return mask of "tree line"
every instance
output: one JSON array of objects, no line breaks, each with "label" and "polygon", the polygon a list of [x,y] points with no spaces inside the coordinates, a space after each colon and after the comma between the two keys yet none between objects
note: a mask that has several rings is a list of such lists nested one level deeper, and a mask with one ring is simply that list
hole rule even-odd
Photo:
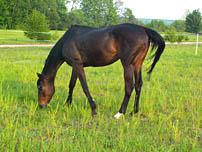
[{"label": "tree line", "polygon": [[23,27],[27,20],[26,20],[33,11],[34,10],[36,10],[45,15],[49,23],[48,23],[50,28],[53,29],[61,29],[65,28],[67,19],[67,15],[66,0],[0,0],[0,28],[12,29],[21,28]]},{"label": "tree line", "polygon": [[202,29],[202,25],[201,21],[202,19],[201,14],[199,10],[194,10],[193,12],[189,12],[186,17],[186,20],[178,20],[174,22],[170,25],[166,25],[162,20],[152,20],[149,24],[145,24],[137,19],[135,17],[130,8],[124,8],[122,0],[0,0],[0,28],[11,29],[33,29],[37,26],[42,27],[43,30],[36,29],[40,32],[45,32],[49,29],[65,30],[74,24],[78,24],[91,26],[96,27],[100,27],[122,23],[126,22],[140,24],[157,30],[163,32],[170,30],[176,30],[174,31],[184,32],[184,31],[196,33]]},{"label": "tree line", "polygon": [[[0,28],[10,29],[14,29],[23,28],[29,19],[33,12],[39,12],[38,15],[44,15],[48,23],[50,29],[66,29],[73,24],[78,24],[87,25],[91,26],[98,27],[116,24],[122,22],[135,22],[135,18],[132,12],[129,8],[123,8],[123,3],[119,0],[115,2],[112,0],[0,0]],[[70,7],[66,6],[70,5]]]}]

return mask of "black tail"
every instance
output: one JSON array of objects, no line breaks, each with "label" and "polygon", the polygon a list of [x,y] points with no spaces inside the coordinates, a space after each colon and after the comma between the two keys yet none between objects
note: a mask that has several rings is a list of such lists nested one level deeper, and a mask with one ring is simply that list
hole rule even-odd
[{"label": "black tail", "polygon": [[164,50],[165,46],[165,42],[163,38],[160,34],[155,31],[151,29],[146,28],[146,30],[145,28],[147,34],[149,38],[149,42],[152,44],[152,48],[151,51],[152,51],[157,48],[156,52],[150,57],[155,59],[153,61],[153,62],[150,67],[147,73],[148,73],[149,78],[156,64],[160,58],[160,57]]}]

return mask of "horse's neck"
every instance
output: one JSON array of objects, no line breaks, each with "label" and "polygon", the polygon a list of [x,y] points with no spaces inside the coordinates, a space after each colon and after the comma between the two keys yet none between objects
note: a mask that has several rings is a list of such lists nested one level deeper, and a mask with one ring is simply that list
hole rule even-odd
[{"label": "horse's neck", "polygon": [[52,49],[49,54],[42,72],[43,75],[49,77],[49,78],[54,80],[55,76],[57,72],[57,71],[64,61],[62,57],[62,53],[61,52],[62,48],[60,47],[61,45],[56,44]]}]

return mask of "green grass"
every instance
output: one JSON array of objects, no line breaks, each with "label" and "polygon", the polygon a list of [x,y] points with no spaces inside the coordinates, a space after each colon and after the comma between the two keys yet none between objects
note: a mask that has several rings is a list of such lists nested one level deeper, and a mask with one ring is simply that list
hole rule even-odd
[{"label": "green grass", "polygon": [[[56,42],[57,40],[44,41],[36,40],[32,40],[28,38],[25,36],[23,31],[19,30],[0,30],[0,45],[3,44],[48,44],[52,43],[51,44]],[[187,33],[183,32],[185,33],[181,33],[181,34],[186,35],[188,36],[189,40],[186,41],[191,42],[195,42],[196,40],[196,35]],[[56,36],[57,34],[60,38],[64,33],[66,31],[51,31],[52,34],[56,33]],[[202,36],[199,36],[199,42],[202,42]]]},{"label": "green grass", "polygon": [[[36,40],[32,40],[28,38],[25,36],[23,31],[19,30],[0,30],[0,44],[44,44],[55,43],[56,40],[44,41]],[[52,34],[56,32],[59,37],[61,37],[64,33],[64,31],[51,31]]]},{"label": "green grass", "polygon": [[123,119],[116,120],[111,117],[119,110],[124,91],[122,67],[119,62],[112,65],[100,68],[86,68],[86,75],[90,90],[98,106],[98,114],[96,118],[92,119],[89,105],[78,81],[74,91],[73,100],[73,106],[69,108],[63,105],[67,97],[68,87],[71,72],[71,68],[64,64],[58,72],[56,79],[56,92],[51,102],[47,108],[43,110],[38,109],[37,105],[36,72],[41,72],[45,59],[49,52],[49,48],[30,48],[0,49],[0,63],[1,67],[0,74],[0,151],[43,151],[92,152],[101,152],[105,151],[112,152],[142,152],[159,151],[166,152],[173,151],[198,152],[202,150],[202,49],[200,45],[198,57],[194,55],[195,46],[168,46],[159,62],[154,70],[150,81],[146,81],[146,64],[143,71],[144,82],[140,102],[140,113],[132,117],[128,114],[133,110],[134,91],[128,108],[127,113]]}]

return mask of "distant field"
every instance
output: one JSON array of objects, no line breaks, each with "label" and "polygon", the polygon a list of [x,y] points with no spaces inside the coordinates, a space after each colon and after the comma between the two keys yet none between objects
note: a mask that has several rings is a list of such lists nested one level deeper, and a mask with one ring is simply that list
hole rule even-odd
[{"label": "distant field", "polygon": [[[25,35],[24,37],[24,32],[20,30],[0,30],[0,45],[3,44],[48,44],[52,43],[51,44],[56,42],[57,40],[44,41],[32,40],[28,38]],[[196,40],[196,35],[192,34],[184,33],[181,34],[186,35],[187,35],[189,40],[186,41],[190,42],[195,42]],[[59,37],[61,37],[64,33],[65,31],[51,31],[51,33],[55,33],[56,32]],[[202,36],[199,36],[199,41],[202,42]]]},{"label": "distant field", "polygon": [[140,103],[140,112],[132,118],[129,114],[133,109],[134,92],[129,105],[127,113],[123,119],[116,120],[111,117],[119,110],[124,91],[123,78],[123,70],[119,62],[109,66],[100,68],[86,68],[86,72],[89,88],[98,106],[98,116],[92,120],[90,113],[90,108],[79,82],[77,82],[73,97],[73,106],[69,108],[63,105],[67,97],[68,87],[68,82],[70,78],[71,68],[65,64],[62,67],[59,71],[56,80],[56,92],[52,101],[49,105],[47,109],[41,110],[37,108],[37,95],[36,82],[37,78],[36,73],[41,71],[50,48],[28,48],[0,49],[0,63],[1,67],[0,74],[0,151],[55,151],[78,152],[101,152],[105,151],[112,152],[147,152],[156,151],[169,152],[173,151],[188,152],[201,152],[202,148],[202,65],[202,46],[199,46],[199,53],[196,57],[194,53],[195,46],[173,46],[171,45],[166,48],[165,52],[154,70],[150,81],[146,81],[145,63],[143,73],[144,81]]},{"label": "distant field", "polygon": [[[40,44],[55,43],[56,39],[55,41],[46,41],[32,40],[28,38],[25,36],[23,31],[19,30],[0,30],[0,44]],[[66,31],[51,31],[51,33],[57,32],[60,38],[64,33]]]}]

